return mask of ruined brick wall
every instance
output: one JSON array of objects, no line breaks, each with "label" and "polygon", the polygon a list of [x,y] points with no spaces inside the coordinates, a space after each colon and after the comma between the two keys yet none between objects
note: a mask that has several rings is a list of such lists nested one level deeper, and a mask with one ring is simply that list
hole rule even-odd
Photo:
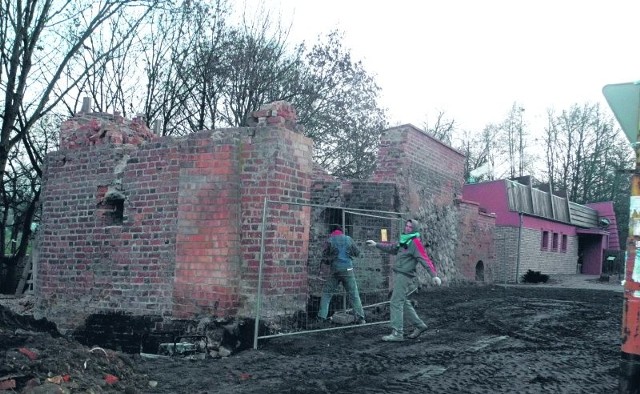
[{"label": "ruined brick wall", "polygon": [[291,106],[280,102],[265,106],[253,116],[256,123],[255,134],[250,142],[243,144],[242,161],[243,161],[241,218],[242,232],[242,271],[241,280],[243,315],[252,317],[255,312],[260,251],[261,227],[265,196],[272,202],[267,205],[266,216],[263,275],[264,281],[262,291],[265,296],[261,306],[263,315],[270,316],[283,311],[297,311],[306,309],[308,280],[307,262],[309,254],[309,238],[311,214],[311,175],[313,171],[312,154],[312,141],[298,132],[295,111]]},{"label": "ruined brick wall", "polygon": [[460,233],[457,246],[456,255],[457,265],[460,273],[465,279],[475,281],[494,282],[498,277],[497,267],[495,265],[495,245],[494,241],[495,223],[495,215],[481,212],[477,203],[461,200],[456,201],[459,213],[459,223]]},{"label": "ruined brick wall", "polygon": [[241,258],[240,246],[241,238],[240,220],[241,216],[241,144],[250,138],[246,129],[225,129],[192,134],[179,142],[179,155],[180,171],[177,187],[179,191],[177,205],[176,260],[172,316],[182,318],[204,315],[216,316],[234,314],[240,306],[238,289]]},{"label": "ruined brick wall", "polygon": [[[140,120],[127,121],[116,115],[83,114],[66,122],[61,131],[61,150],[47,155],[42,198],[44,220],[39,234],[41,247],[36,286],[39,313],[61,324],[61,328],[77,326],[87,314],[108,310],[182,318],[217,315],[252,316],[256,309],[262,233],[264,229],[263,290],[263,317],[286,311],[304,310],[309,297],[309,263],[326,237],[329,223],[335,222],[336,211],[309,207],[310,202],[349,208],[400,212],[424,223],[423,239],[443,278],[455,280],[466,266],[457,266],[457,239],[466,237],[468,250],[484,251],[485,239],[475,240],[461,229],[461,222],[490,231],[490,222],[480,215],[461,214],[453,199],[461,193],[464,156],[410,125],[388,130],[379,152],[379,167],[370,182],[340,182],[312,166],[312,141],[301,134],[293,108],[285,103],[273,103],[254,113],[249,127],[200,132],[180,139],[154,137]],[[377,222],[355,216],[351,218],[349,233],[357,240],[378,239],[380,227],[389,228],[392,241],[401,229],[385,220]],[[388,283],[391,257],[379,253],[364,256],[372,262],[370,272],[364,272],[362,283],[372,288]],[[267,225],[261,226],[264,213]]]},{"label": "ruined brick wall", "polygon": [[399,206],[400,202],[396,183],[384,182],[375,182],[353,181],[349,192],[345,197],[345,205],[350,208],[395,212],[399,212]]},{"label": "ruined brick wall", "polygon": [[[323,273],[321,258],[322,248],[328,236],[330,224],[341,223],[343,207],[346,213],[345,232],[352,237],[360,247],[362,256],[353,261],[357,269],[358,285],[361,292],[384,289],[388,288],[390,272],[390,256],[386,254],[380,254],[378,250],[364,247],[364,241],[368,239],[378,239],[380,228],[387,228],[392,235],[398,232],[398,226],[391,226],[392,221],[368,216],[378,211],[395,212],[397,203],[397,191],[394,183],[379,183],[360,181],[340,181],[324,173],[315,171],[311,199],[315,205],[312,209],[312,216],[310,234],[309,269],[311,273]],[[322,281],[310,281],[310,295],[319,297],[322,289]],[[358,215],[356,210],[366,210],[365,215]]]},{"label": "ruined brick wall", "polygon": [[[388,130],[382,138],[378,156],[378,164],[372,180],[378,182],[394,182],[397,186],[397,198],[396,209],[406,214],[406,218],[414,218],[420,221],[423,227],[423,241],[427,247],[427,251],[436,265],[440,277],[450,282],[467,277],[461,271],[467,270],[466,263],[458,261],[458,257],[464,252],[458,250],[460,238],[466,230],[461,227],[461,222],[483,228],[483,232],[491,232],[491,224],[487,224],[484,218],[478,216],[472,221],[468,216],[461,219],[459,209],[453,202],[462,196],[464,169],[464,158],[463,154],[430,136],[425,132],[411,125],[403,125]],[[489,249],[488,240],[467,238],[466,248]],[[426,281],[429,276],[420,269],[418,273]],[[487,259],[491,260],[492,253],[487,252]],[[484,262],[491,267],[492,261]]]},{"label": "ruined brick wall", "polygon": [[[314,182],[313,201],[320,204],[324,201],[342,201],[347,208],[400,212],[404,219],[413,218],[419,220],[423,226],[422,237],[428,253],[436,265],[439,276],[451,282],[461,279],[475,280],[475,268],[477,263],[483,260],[485,281],[493,281],[493,269],[495,257],[493,235],[496,219],[478,212],[478,208],[455,203],[461,195],[463,182],[464,158],[462,154],[411,125],[404,125],[387,130],[382,138],[378,154],[377,168],[368,182],[351,182],[349,188],[343,186],[329,189],[330,182],[322,176],[322,182]],[[393,257],[367,253],[367,261],[374,261],[372,272],[364,279],[376,285],[382,283],[378,276],[389,273],[388,267]],[[381,220],[376,223],[370,220],[361,220],[355,228],[360,232],[353,235],[355,239],[380,239],[379,229],[389,227],[388,221]],[[389,229],[390,240],[394,240],[402,229],[402,224]],[[421,269],[417,272],[426,282],[429,278],[427,273]],[[339,192],[342,198],[335,197]]]},{"label": "ruined brick wall", "polygon": [[[396,185],[392,183],[353,181],[349,193],[345,195],[345,204],[347,208],[367,210],[372,210],[361,215],[356,211],[349,216],[353,230],[352,237],[361,243],[362,256],[358,262],[359,268],[358,274],[359,286],[364,289],[391,289],[390,277],[392,276],[391,267],[395,257],[373,248],[364,247],[364,242],[368,239],[380,240],[380,230],[384,228],[388,231],[389,241],[394,241],[400,232],[404,222],[400,216],[384,214],[383,212],[398,212],[398,194]],[[394,219],[384,219],[388,217]]]},{"label": "ruined brick wall", "polygon": [[436,140],[425,132],[411,125],[404,125],[387,130],[382,138],[378,154],[378,164],[372,180],[376,182],[395,182],[398,186],[398,192],[401,199],[401,210],[411,212],[418,211],[422,201],[429,200],[440,206],[452,204],[454,198],[461,197],[464,171],[464,156],[454,149]]},{"label": "ruined brick wall", "polygon": [[309,293],[311,296],[320,297],[324,281],[323,274],[325,270],[323,259],[323,250],[332,224],[339,224],[341,221],[341,212],[335,209],[327,208],[327,206],[338,207],[344,207],[343,183],[317,168],[314,173],[311,190],[311,203],[316,205],[311,208],[311,215],[309,237],[309,259],[307,263],[307,267],[313,278],[309,282]]},{"label": "ruined brick wall", "polygon": [[[175,152],[165,139],[147,143],[151,147],[143,151],[139,150],[140,138],[124,139],[133,129],[116,116],[100,114],[85,114],[63,123],[61,131],[61,150],[48,155],[46,159],[41,200],[43,213],[42,225],[38,235],[40,249],[35,288],[39,303],[38,308],[52,320],[63,323],[61,328],[77,326],[82,320],[85,310],[129,310],[135,313],[171,313],[175,257],[176,210],[178,197],[177,181],[179,172],[178,161],[170,159]],[[147,131],[143,129],[148,141],[154,140]],[[116,133],[117,129],[124,129],[120,136]],[[122,144],[125,140],[132,143]]]},{"label": "ruined brick wall", "polygon": [[61,129],[61,150],[47,155],[42,194],[43,221],[39,237],[40,251],[36,288],[39,313],[59,323],[61,329],[78,326],[88,314],[108,310],[183,318],[211,315],[254,314],[263,204],[266,196],[282,203],[273,207],[266,231],[265,252],[265,291],[281,293],[277,301],[291,309],[302,306],[300,294],[305,293],[306,271],[301,268],[307,260],[309,209],[285,202],[308,203],[310,197],[311,141],[296,131],[294,112],[286,103],[277,103],[255,116],[255,127],[200,132],[180,139],[154,137],[142,123],[102,114],[83,114],[66,122]]}]

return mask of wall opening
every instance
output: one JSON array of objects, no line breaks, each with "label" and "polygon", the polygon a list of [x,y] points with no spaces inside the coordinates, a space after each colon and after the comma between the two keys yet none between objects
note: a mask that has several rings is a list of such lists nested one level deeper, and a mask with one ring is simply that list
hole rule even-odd
[{"label": "wall opening", "polygon": [[105,226],[122,225],[124,218],[124,195],[120,193],[115,193],[106,186],[99,186],[97,192],[97,205],[96,216]]},{"label": "wall opening", "polygon": [[104,201],[103,208],[105,211],[104,217],[105,225],[120,225],[123,223],[124,211],[124,199],[111,199]]},{"label": "wall opening", "polygon": [[480,282],[484,282],[485,281],[484,270],[484,264],[481,260],[477,262],[475,269],[475,280]]},{"label": "wall opening", "polygon": [[351,215],[345,215],[344,219],[345,223],[343,223],[343,209],[337,208],[329,208],[324,209],[324,223],[326,224],[328,229],[333,225],[339,225],[343,227],[343,231],[346,235],[353,236],[353,227]]}]

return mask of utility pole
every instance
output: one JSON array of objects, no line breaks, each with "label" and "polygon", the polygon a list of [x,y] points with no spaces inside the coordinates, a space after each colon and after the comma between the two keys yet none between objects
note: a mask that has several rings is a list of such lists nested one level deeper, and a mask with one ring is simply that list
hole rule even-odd
[{"label": "utility pole", "polygon": [[[621,358],[620,363],[619,393],[640,393],[640,256],[637,252],[640,247],[640,234],[630,230],[627,240],[624,285]],[[621,127],[635,150],[636,160],[634,171],[631,179],[629,216],[630,224],[633,219],[633,212],[640,207],[640,145],[638,141],[638,135],[640,131],[640,84],[637,82],[606,85],[603,89],[603,93]]]},{"label": "utility pole", "polygon": [[519,175],[520,177],[524,176],[524,141],[523,120],[523,114],[525,110],[523,107],[519,107],[519,164]]}]

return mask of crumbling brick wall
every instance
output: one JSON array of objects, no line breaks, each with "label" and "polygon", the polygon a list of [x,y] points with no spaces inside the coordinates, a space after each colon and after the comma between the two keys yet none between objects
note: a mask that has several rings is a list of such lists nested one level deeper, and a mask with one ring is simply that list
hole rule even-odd
[{"label": "crumbling brick wall", "polygon": [[[485,269],[485,281],[493,281],[492,268],[495,257],[493,238],[495,227],[495,217],[481,213],[476,206],[470,207],[460,200],[462,190],[464,167],[464,155],[410,124],[388,129],[383,136],[378,153],[377,167],[371,179],[365,182],[351,182],[347,188],[344,184],[338,189],[343,198],[331,200],[341,200],[346,208],[351,208],[398,212],[402,214],[404,219],[413,218],[419,220],[423,226],[423,239],[428,251],[438,270],[438,275],[449,281],[476,279],[475,266],[481,260]],[[373,264],[377,271],[377,275],[389,275],[388,265],[392,262],[388,256],[377,253],[367,253],[367,260],[379,260],[379,264]],[[356,239],[379,239],[379,232],[370,225],[368,229],[364,226],[353,226],[354,229],[365,229],[363,233],[353,234]],[[322,204],[322,194],[326,195],[327,179],[314,183],[313,200]],[[403,229],[391,227],[389,234],[392,239]],[[365,281],[379,285],[379,279],[365,277]],[[419,274],[426,282],[428,274],[419,268]],[[387,223],[380,222],[378,227],[387,227]]]},{"label": "crumbling brick wall", "polygon": [[[280,201],[279,222],[266,229],[265,252],[265,292],[280,291],[282,278],[291,277],[279,301],[294,309],[304,308],[306,273],[293,270],[304,266],[307,259],[309,210],[286,202],[309,203],[312,141],[300,134],[295,123],[295,112],[287,103],[275,103],[254,114],[253,127],[203,131],[180,139],[155,137],[140,120],[127,121],[116,115],[83,113],[64,123],[61,129],[61,149],[47,156],[42,195],[43,221],[39,237],[40,253],[36,288],[39,313],[57,322],[63,330],[77,326],[91,313],[109,310],[183,318],[210,315],[250,314],[254,309],[263,204],[266,197]],[[270,284],[276,272],[279,284]]]},{"label": "crumbling brick wall", "polygon": [[456,253],[456,260],[461,276],[467,279],[488,282],[493,282],[498,279],[495,264],[495,245],[494,241],[495,223],[495,215],[482,212],[478,204],[458,199],[456,203],[459,213],[459,225],[460,233]]},{"label": "crumbling brick wall", "polygon": [[[117,115],[83,113],[62,125],[60,150],[47,155],[42,194],[43,220],[39,236],[40,256],[36,266],[38,313],[59,323],[62,330],[79,325],[88,314],[114,310],[142,315],[153,314],[175,318],[194,318],[215,315],[252,316],[256,307],[262,236],[264,232],[262,317],[282,312],[304,310],[309,296],[309,261],[325,238],[332,213],[312,208],[309,203],[364,209],[400,212],[425,224],[424,239],[443,279],[454,279],[468,270],[457,263],[459,234],[467,238],[466,248],[473,249],[473,238],[460,231],[461,224],[483,226],[483,234],[491,231],[491,221],[479,215],[461,214],[454,201],[461,193],[464,156],[411,125],[392,128],[383,137],[377,170],[368,182],[341,182],[312,165],[312,144],[296,123],[295,109],[282,101],[264,107],[250,118],[249,127],[205,131],[180,138],[154,136],[139,118],[128,121]],[[390,257],[376,252],[370,275],[361,282],[375,288],[388,282]],[[392,240],[401,229],[382,223],[378,225],[356,226],[363,231],[352,236],[359,240],[378,237],[380,226],[389,226]],[[266,226],[262,228],[263,213],[267,213]]]},{"label": "crumbling brick wall", "polygon": [[461,196],[464,172],[464,157],[461,153],[437,140],[420,129],[409,124],[389,129],[382,138],[379,150],[377,168],[372,178],[373,182],[395,182],[398,186],[398,193],[400,197],[400,211],[415,212],[419,209],[421,202],[427,200],[432,201],[439,206],[452,204],[454,199]]},{"label": "crumbling brick wall", "polygon": [[[461,196],[464,176],[464,155],[412,125],[408,124],[396,127],[387,131],[382,139],[378,155],[378,163],[372,181],[393,181],[397,186],[397,196],[396,210],[406,213],[407,217],[419,220],[423,227],[423,240],[427,246],[427,251],[435,262],[438,273],[443,279],[452,281],[461,278],[457,252],[460,229],[459,212],[453,201]],[[428,275],[420,269],[418,274],[426,280]]]}]

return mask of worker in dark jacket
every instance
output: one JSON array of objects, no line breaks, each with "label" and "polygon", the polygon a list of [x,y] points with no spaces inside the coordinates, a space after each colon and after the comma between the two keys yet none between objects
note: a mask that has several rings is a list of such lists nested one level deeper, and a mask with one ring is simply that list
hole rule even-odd
[{"label": "worker in dark jacket", "polygon": [[393,331],[390,335],[382,337],[382,341],[404,341],[404,314],[413,325],[415,329],[407,337],[414,340],[427,330],[427,326],[417,314],[407,295],[416,276],[416,268],[418,263],[422,264],[432,276],[432,280],[435,285],[441,285],[441,280],[437,276],[436,268],[428,256],[420,240],[420,227],[418,222],[414,219],[406,221],[404,232],[397,243],[378,243],[372,240],[366,240],[367,246],[374,246],[387,253],[397,255],[392,269],[394,274],[393,290],[390,302],[390,318]]},{"label": "worker in dark jacket", "polygon": [[331,273],[324,286],[320,303],[320,309],[318,313],[318,318],[322,321],[327,319],[329,306],[332,297],[340,283],[348,293],[355,315],[355,323],[364,325],[365,321],[364,311],[361,303],[354,271],[353,258],[360,256],[361,253],[352,238],[343,233],[341,226],[335,225],[332,226],[330,236],[325,246],[324,253],[325,261],[331,265]]}]

